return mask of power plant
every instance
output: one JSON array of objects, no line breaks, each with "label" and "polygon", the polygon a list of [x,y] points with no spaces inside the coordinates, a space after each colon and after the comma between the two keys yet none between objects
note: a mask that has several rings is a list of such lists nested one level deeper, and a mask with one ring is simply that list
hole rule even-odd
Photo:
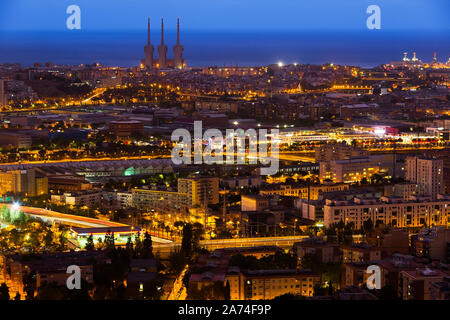
[{"label": "power plant", "polygon": [[165,20],[161,19],[161,42],[157,49],[158,53],[158,59],[154,59],[154,47],[151,43],[150,28],[150,19],[148,19],[148,32],[147,43],[145,47],[144,46],[145,58],[141,62],[141,67],[147,69],[182,69],[186,68],[186,63],[183,57],[183,53],[184,49],[180,42],[180,23],[178,17],[177,22],[177,41],[175,46],[173,47],[174,57],[173,59],[167,59],[167,53],[168,49],[164,42],[164,21]]}]

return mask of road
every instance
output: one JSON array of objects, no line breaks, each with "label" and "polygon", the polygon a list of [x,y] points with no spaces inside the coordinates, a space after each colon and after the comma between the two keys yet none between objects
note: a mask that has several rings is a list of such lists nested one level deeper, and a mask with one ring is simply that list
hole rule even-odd
[{"label": "road", "polygon": [[[125,224],[92,218],[81,216],[66,214],[61,213],[41,208],[28,207],[24,206],[20,206],[19,210],[28,215],[37,218],[41,219],[46,222],[51,223],[55,222],[73,227],[92,228],[117,227],[128,226]],[[152,240],[156,243],[169,244],[173,241],[157,237],[152,236]],[[12,204],[5,204],[2,206],[7,206],[11,208]]]},{"label": "road", "polygon": [[[210,251],[223,248],[246,247],[266,246],[270,246],[274,245],[286,249],[292,248],[293,244],[302,240],[303,239],[307,238],[307,236],[286,236],[284,237],[269,237],[247,238],[226,239],[214,240],[206,240],[200,241],[200,246],[205,248]],[[153,249],[155,253],[158,252],[161,257],[166,258],[173,252],[180,250],[182,244],[176,243],[172,243],[170,244],[154,244]]]}]

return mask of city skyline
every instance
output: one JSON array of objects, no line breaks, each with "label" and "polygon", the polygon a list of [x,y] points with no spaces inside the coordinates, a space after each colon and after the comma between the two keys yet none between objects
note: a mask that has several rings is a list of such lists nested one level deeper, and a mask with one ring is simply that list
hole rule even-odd
[{"label": "city skyline", "polygon": [[277,318],[280,306],[292,314],[308,305],[321,314],[321,304],[333,301],[334,317],[345,300],[379,300],[383,310],[386,302],[406,300],[450,300],[450,33],[447,0],[361,0],[333,1],[205,0],[156,2],[140,1],[73,0],[0,1],[0,300],[154,300],[144,307],[164,308],[164,315],[215,319],[217,315]]}]

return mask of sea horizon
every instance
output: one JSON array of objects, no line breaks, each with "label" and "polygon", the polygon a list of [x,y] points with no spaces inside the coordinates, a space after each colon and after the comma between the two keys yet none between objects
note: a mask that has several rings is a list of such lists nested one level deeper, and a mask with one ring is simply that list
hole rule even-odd
[{"label": "sea horizon", "polygon": [[[260,30],[250,31],[228,30],[181,30],[181,43],[184,47],[184,56],[188,67],[197,67],[233,65],[244,66],[261,66],[273,64],[277,62],[320,65],[327,63],[358,66],[366,68],[401,60],[404,52],[408,52],[408,57],[412,57],[413,52],[417,52],[417,57],[425,62],[432,61],[433,52],[437,53],[438,61],[447,62],[450,52],[450,36],[448,30],[406,31],[365,30],[355,31],[344,30],[328,31],[304,30]],[[16,31],[0,31],[0,63],[19,63],[25,66],[30,66],[37,62],[44,63],[49,62],[61,65],[74,65],[98,63],[107,66],[129,67],[138,66],[145,55],[143,49],[147,39],[146,30],[106,31],[42,31],[38,32]],[[176,30],[166,30],[165,35],[165,43],[168,48],[168,59],[174,55],[172,49],[176,41]],[[151,34],[152,44],[155,48],[155,59],[160,39],[160,31],[156,29]]]}]

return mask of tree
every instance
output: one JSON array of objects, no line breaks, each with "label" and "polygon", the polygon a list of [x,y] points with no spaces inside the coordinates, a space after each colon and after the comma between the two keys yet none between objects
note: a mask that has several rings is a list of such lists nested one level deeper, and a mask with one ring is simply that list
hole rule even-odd
[{"label": "tree", "polygon": [[183,235],[181,247],[181,253],[187,258],[191,258],[193,251],[193,245],[192,247],[193,241],[193,236],[192,225],[190,224],[186,224],[183,228]]},{"label": "tree", "polygon": [[90,234],[87,239],[87,240],[85,248],[88,251],[93,251],[95,248],[93,239],[93,235],[91,234]]},{"label": "tree", "polygon": [[140,237],[140,233],[137,233],[135,237],[135,256],[136,258],[140,257],[141,254],[143,249],[143,244]]},{"label": "tree", "polygon": [[58,249],[62,251],[63,250],[65,250],[66,246],[68,241],[65,233],[67,232],[61,232],[58,239],[59,243],[59,247]]},{"label": "tree", "polygon": [[134,246],[133,248],[133,244],[131,236],[129,236],[127,240],[126,246],[126,250],[130,255],[131,256],[133,252]]},{"label": "tree", "polygon": [[111,233],[111,232],[109,229],[105,235],[105,244],[107,249],[114,249],[115,247],[114,233]]},{"label": "tree", "polygon": [[10,210],[7,206],[4,206],[3,209],[2,216],[2,220],[7,223],[11,221]]},{"label": "tree", "polygon": [[147,232],[145,232],[144,236],[142,252],[142,258],[149,259],[149,258],[153,258],[153,252],[151,235]]},{"label": "tree", "polygon": [[172,252],[169,257],[170,269],[178,274],[179,273],[183,270],[187,263],[188,262],[186,256],[181,252]]},{"label": "tree", "polygon": [[333,287],[331,279],[329,282],[328,291],[328,295],[331,296],[333,295]]},{"label": "tree", "polygon": [[47,248],[52,246],[53,242],[53,232],[50,230],[48,230],[45,235],[43,240],[44,240],[45,247],[47,247]]}]

